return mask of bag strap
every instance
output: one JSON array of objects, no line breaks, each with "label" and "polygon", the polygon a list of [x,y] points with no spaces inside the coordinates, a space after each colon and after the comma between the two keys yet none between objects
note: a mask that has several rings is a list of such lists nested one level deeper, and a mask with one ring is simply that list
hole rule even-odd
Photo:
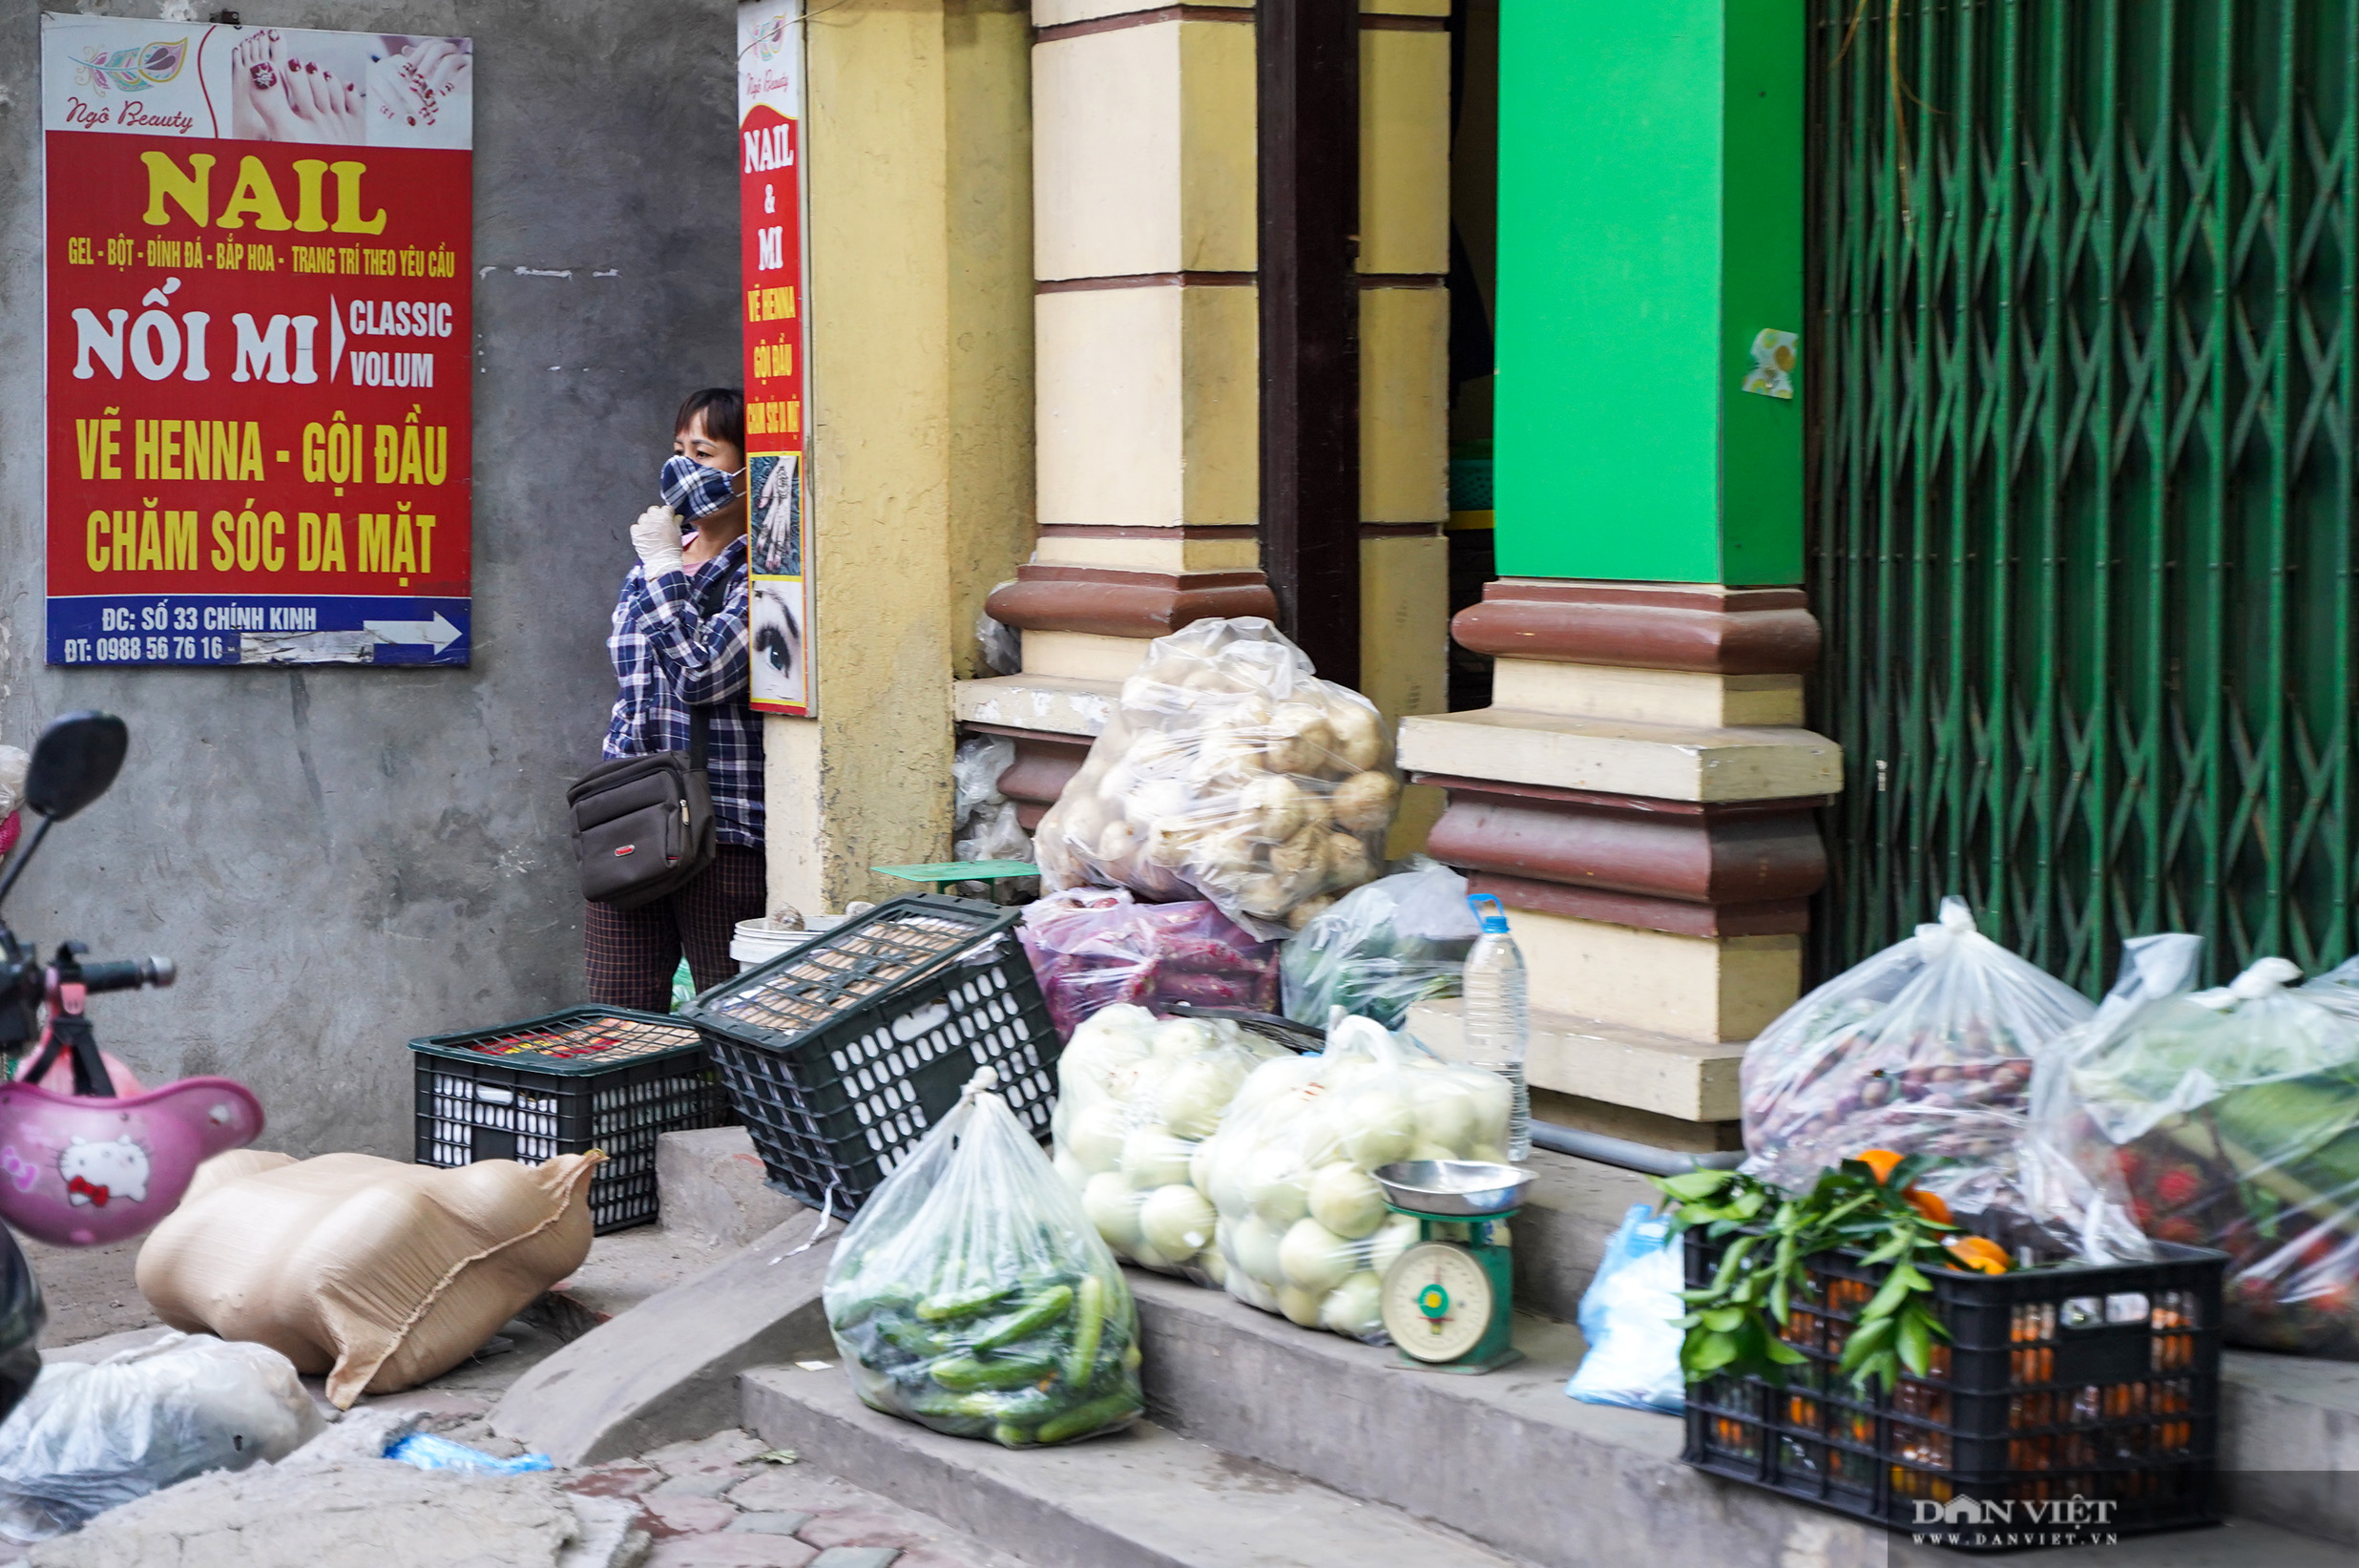
[{"label": "bag strap", "polygon": [[[709,724],[707,705],[690,703],[688,707],[691,726],[689,754],[691,769],[702,774],[707,769]],[[695,599],[700,615],[707,618],[718,613],[725,602],[734,573],[723,573]]]}]

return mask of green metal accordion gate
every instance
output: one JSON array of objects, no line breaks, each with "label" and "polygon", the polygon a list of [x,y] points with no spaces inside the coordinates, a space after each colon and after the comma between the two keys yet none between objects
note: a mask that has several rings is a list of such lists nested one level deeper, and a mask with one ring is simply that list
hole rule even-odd
[{"label": "green metal accordion gate", "polygon": [[1818,911],[1815,962],[1824,973],[1906,934],[1950,890],[1969,896],[1989,931],[2085,991],[2104,988],[2123,936],[2166,929],[2201,932],[2213,977],[2268,952],[2315,970],[2354,950],[2353,310],[2359,258],[2352,226],[2359,0],[1812,0],[1809,448],[1812,601],[1827,634],[1812,721],[1846,747],[1847,793],[1826,819],[1833,874]]}]

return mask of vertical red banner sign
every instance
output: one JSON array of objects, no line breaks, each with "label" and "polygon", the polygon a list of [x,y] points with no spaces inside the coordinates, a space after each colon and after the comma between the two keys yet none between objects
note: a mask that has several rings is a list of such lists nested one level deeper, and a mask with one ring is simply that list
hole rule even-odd
[{"label": "vertical red banner sign", "polygon": [[815,712],[817,693],[812,668],[815,585],[805,435],[808,425],[802,167],[804,50],[802,0],[751,0],[739,9],[739,150],[741,211],[741,287],[751,517],[752,706],[764,711],[803,716]]},{"label": "vertical red banner sign", "polygon": [[43,51],[47,324],[48,661],[53,664],[467,664],[470,651],[471,46],[469,40],[45,14]]}]

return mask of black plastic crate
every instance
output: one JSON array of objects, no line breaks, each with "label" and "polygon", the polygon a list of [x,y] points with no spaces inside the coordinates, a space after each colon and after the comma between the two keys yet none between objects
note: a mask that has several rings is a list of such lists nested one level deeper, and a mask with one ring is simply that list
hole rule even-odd
[{"label": "black plastic crate", "polygon": [[737,1119],[697,1028],[671,1016],[618,1009],[576,1007],[506,1026],[412,1040],[416,1076],[416,1161],[449,1167],[502,1157],[533,1166],[554,1156],[601,1149],[609,1158],[594,1174],[588,1200],[595,1230],[601,1234],[651,1222],[658,1217],[656,1145],[659,1134],[729,1124]]},{"label": "black plastic crate", "polygon": [[[1929,1268],[1936,1312],[1953,1339],[1936,1343],[1928,1378],[1900,1377],[1888,1392],[1861,1393],[1837,1367],[1853,1319],[1882,1284],[1889,1265],[1865,1269],[1852,1250],[1811,1258],[1808,1291],[1790,1306],[1784,1338],[1808,1358],[1779,1386],[1758,1376],[1720,1376],[1687,1386],[1685,1461],[1705,1470],[1972,1552],[2051,1544],[2215,1523],[2223,1253],[2159,1242],[2160,1262],[2092,1267],[2041,1267],[1995,1275]],[[1684,1270],[1690,1289],[1708,1286],[1736,1233],[1712,1241],[1701,1226],[1685,1232]]]},{"label": "black plastic crate", "polygon": [[962,1088],[984,1064],[997,1069],[999,1093],[1036,1138],[1048,1139],[1060,1041],[1014,930],[1021,911],[971,900],[922,893],[897,898],[697,997],[686,1011],[705,1032],[708,1049],[777,1189],[841,1217],[856,1211],[892,1168],[954,1104]]}]

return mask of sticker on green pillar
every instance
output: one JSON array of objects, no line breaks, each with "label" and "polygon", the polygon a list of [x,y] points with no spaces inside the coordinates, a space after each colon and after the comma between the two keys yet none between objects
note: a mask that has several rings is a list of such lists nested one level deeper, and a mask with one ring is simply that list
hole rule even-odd
[{"label": "sticker on green pillar", "polygon": [[1758,332],[1750,347],[1754,365],[1742,383],[1742,391],[1789,401],[1795,396],[1790,375],[1797,362],[1798,335],[1794,332],[1764,328]]}]

